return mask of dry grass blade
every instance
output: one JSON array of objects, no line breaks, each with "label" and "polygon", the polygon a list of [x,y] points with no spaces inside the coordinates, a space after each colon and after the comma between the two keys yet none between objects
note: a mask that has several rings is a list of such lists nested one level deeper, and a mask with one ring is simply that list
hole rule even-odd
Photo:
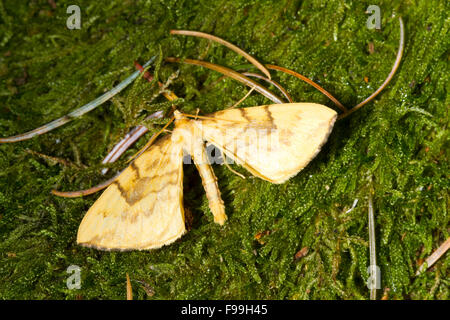
[{"label": "dry grass blade", "polygon": [[[62,117],[48,123],[42,126],[25,133],[14,136],[4,138],[0,138],[0,143],[11,143],[26,140],[53,130],[91,111],[111,98],[120,92],[137,78],[140,72],[136,71],[131,75],[116,86],[112,89],[92,101]],[[145,67],[149,66],[156,58],[154,55],[150,60],[146,62]]]},{"label": "dry grass blade", "polygon": [[[148,131],[147,127],[140,125],[134,128],[120,141],[113,148],[104,159],[102,162],[103,164],[115,162],[129,147]],[[163,118],[163,111],[158,111],[145,118],[145,120],[156,118]],[[104,175],[108,171],[106,167],[102,172]]]},{"label": "dry grass blade", "polygon": [[293,103],[294,102],[289,94],[286,89],[285,89],[278,83],[271,79],[267,78],[255,73],[247,72],[243,72],[245,73],[241,73],[245,76],[255,77],[259,79],[261,79],[271,84],[281,91],[286,98],[290,103]]},{"label": "dry grass blade", "polygon": [[51,193],[57,196],[69,198],[71,198],[89,195],[97,192],[103,189],[104,189],[114,182],[115,179],[119,176],[121,172],[120,172],[112,178],[105,181],[93,187],[86,189],[82,190],[72,191],[65,192],[56,190],[52,190]]},{"label": "dry grass blade", "polygon": [[[108,155],[104,159],[101,163],[112,163],[118,159],[129,147],[149,130],[145,126],[139,125],[132,129],[132,131],[125,136],[120,142],[116,144]],[[143,77],[149,82],[153,81],[153,76],[147,71],[135,60],[134,64],[137,70],[144,72]],[[173,92],[169,91],[165,91],[161,93],[170,101],[174,101],[178,98]],[[162,111],[158,111],[146,117],[146,119],[157,118],[162,118],[163,114]],[[101,172],[104,174],[109,170],[105,169]],[[157,83],[161,87],[164,85],[160,82]]]},{"label": "dry grass blade", "polygon": [[323,88],[308,78],[292,70],[282,67],[274,65],[268,64],[266,66],[268,69],[277,70],[294,76],[309,84],[321,92],[337,105],[343,112],[347,112],[347,108],[340,103],[336,98]]},{"label": "dry grass blade", "polygon": [[217,42],[227,47],[242,56],[255,66],[265,74],[270,80],[271,78],[270,72],[263,65],[250,55],[238,47],[220,38],[206,33],[194,31],[184,30],[171,30],[170,32],[171,34],[191,36],[203,38]]},{"label": "dry grass blade", "polygon": [[431,254],[419,268],[416,273],[416,276],[420,274],[430,267],[443,255],[449,250],[450,246],[450,236],[442,245]]},{"label": "dry grass blade", "polygon": [[[369,241],[369,246],[370,268],[371,274],[368,275],[372,278],[377,276],[376,271],[377,271],[376,266],[376,247],[375,226],[374,211],[373,204],[372,191],[369,191],[368,214]],[[370,300],[376,300],[376,287],[373,282],[370,288]],[[377,279],[375,277],[375,282]]]},{"label": "dry grass blade", "polygon": [[[120,141],[113,148],[104,159],[101,163],[113,163],[135,142],[148,131],[147,127],[140,125],[134,128]],[[55,190],[50,191],[56,196],[72,198],[89,195],[102,190],[109,186],[118,176],[120,173],[111,178],[93,187],[84,190],[70,191],[66,192]],[[153,76],[147,71],[143,72],[145,68],[136,62],[134,64],[139,71],[144,73],[143,75],[149,82],[153,80]],[[163,115],[162,111],[158,111],[146,117],[146,119],[155,118],[161,118]],[[163,95],[170,101],[177,99],[177,97],[173,92],[169,92]],[[109,169],[105,168],[101,171],[104,175]],[[155,135],[149,139],[154,142]],[[161,87],[163,85],[159,83]]]},{"label": "dry grass blade", "polygon": [[239,73],[231,69],[215,64],[209,62],[191,59],[185,59],[181,60],[180,58],[168,57],[165,61],[172,62],[182,62],[188,64],[200,66],[219,72],[244,84],[250,87],[250,88],[254,87],[256,91],[262,94],[273,102],[278,104],[284,102],[280,98],[264,87],[258,83]]},{"label": "dry grass blade", "polygon": [[133,300],[133,296],[131,283],[128,273],[126,273],[126,288],[127,300]]},{"label": "dry grass blade", "polygon": [[404,45],[404,28],[402,19],[399,17],[400,32],[399,47],[395,61],[391,71],[386,79],[380,87],[366,99],[357,105],[347,112],[341,115],[339,118],[340,119],[344,118],[351,114],[375,98],[389,83],[393,77],[400,64],[403,53]]}]

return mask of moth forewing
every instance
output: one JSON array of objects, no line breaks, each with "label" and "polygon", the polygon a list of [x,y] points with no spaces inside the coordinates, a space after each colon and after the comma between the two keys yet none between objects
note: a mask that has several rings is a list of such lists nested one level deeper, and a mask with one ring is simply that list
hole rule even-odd
[{"label": "moth forewing", "polygon": [[242,165],[254,175],[273,183],[282,183],[296,174],[308,164],[320,150],[322,145],[326,142],[336,120],[337,114],[334,110],[322,105],[311,103],[290,103],[219,111],[210,115],[211,120],[196,120],[195,122],[205,140],[213,144],[235,162]]},{"label": "moth forewing", "polygon": [[167,136],[158,141],[132,163],[103,193],[86,214],[81,223],[78,231],[77,240],[79,244],[105,250],[112,249],[124,250],[131,249],[136,249],[140,250],[158,248],[164,245],[171,243],[185,233],[182,186],[183,171],[182,162],[182,145],[175,143]]}]

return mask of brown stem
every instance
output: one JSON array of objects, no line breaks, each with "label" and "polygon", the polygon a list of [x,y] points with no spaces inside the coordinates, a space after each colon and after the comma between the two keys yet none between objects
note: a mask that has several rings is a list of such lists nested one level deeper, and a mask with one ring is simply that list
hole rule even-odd
[{"label": "brown stem", "polygon": [[402,19],[400,16],[399,20],[400,28],[400,34],[399,47],[395,61],[391,71],[386,79],[380,87],[366,99],[348,111],[338,117],[338,119],[344,118],[356,111],[369,102],[375,98],[389,83],[393,77],[400,64],[403,53],[404,45],[404,28]]},{"label": "brown stem", "polygon": [[292,70],[282,67],[274,65],[268,64],[265,66],[269,69],[281,71],[288,74],[292,75],[300,79],[314,87],[325,95],[339,107],[343,112],[347,112],[347,108],[344,107],[336,98],[323,88],[308,78]]},{"label": "brown stem", "polygon": [[52,190],[51,193],[57,196],[71,198],[89,195],[97,192],[109,186],[120,174],[119,172],[117,175],[112,178],[105,181],[93,187],[86,189],[82,190],[72,191],[65,192],[56,190]]},{"label": "brown stem", "polygon": [[191,36],[203,38],[217,42],[225,46],[234,51],[242,56],[259,69],[267,76],[267,78],[271,79],[270,73],[263,65],[250,55],[238,47],[220,38],[206,33],[194,31],[184,30],[171,30],[170,33],[173,34]]},{"label": "brown stem", "polygon": [[215,64],[209,62],[191,59],[185,59],[181,60],[180,58],[168,57],[165,61],[172,62],[178,62],[205,67],[212,70],[219,72],[244,84],[250,87],[250,88],[255,87],[255,90],[259,92],[269,99],[275,103],[283,103],[283,101],[269,90],[258,83],[239,73],[231,69]]}]

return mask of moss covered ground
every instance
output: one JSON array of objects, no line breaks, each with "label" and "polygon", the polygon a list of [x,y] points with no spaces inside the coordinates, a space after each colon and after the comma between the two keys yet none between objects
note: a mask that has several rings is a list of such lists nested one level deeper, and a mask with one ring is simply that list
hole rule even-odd
[{"label": "moss covered ground", "polygon": [[[59,198],[50,194],[51,189],[72,190],[87,188],[106,179],[100,173],[100,162],[116,142],[149,112],[169,107],[156,88],[142,78],[111,100],[87,115],[45,135],[14,144],[0,145],[0,295],[1,299],[125,299],[125,273],[131,276],[135,299],[369,299],[369,291],[365,285],[368,275],[368,193],[373,187],[377,243],[377,258],[381,273],[381,289],[377,295],[393,299],[449,299],[449,254],[445,255],[423,275],[414,276],[419,264],[449,237],[448,188],[449,161],[448,119],[449,5],[447,1],[297,1],[74,1],[81,8],[81,30],[68,30],[66,9],[73,1],[0,0],[0,137],[24,132],[63,115],[102,94],[134,71],[133,60],[144,62],[154,55],[202,59],[239,70],[255,70],[241,57],[222,46],[201,39],[169,35],[169,29],[188,29],[210,33],[228,40],[264,62],[293,69],[315,80],[350,108],[377,89],[389,73],[398,48],[399,30],[398,15],[405,21],[406,45],[402,63],[390,85],[378,98],[344,120],[338,122],[323,150],[303,171],[283,185],[273,185],[259,179],[241,179],[224,166],[214,165],[229,218],[224,228],[214,224],[196,169],[185,165],[184,198],[192,219],[190,231],[173,245],[149,252],[104,252],[76,246],[76,232],[82,217],[99,195],[73,199]],[[177,108],[193,114],[198,107],[203,115],[232,105],[248,91],[245,87],[231,79],[219,80],[221,74],[198,67],[158,61],[150,70],[163,82],[179,70],[179,74],[169,87],[180,97]],[[272,72],[273,78],[287,88],[295,101],[320,103],[335,108],[327,98],[308,85],[288,75]],[[365,9],[373,3],[381,7],[381,30],[367,29]],[[69,265],[81,267],[81,289],[69,290],[66,285]],[[146,143],[145,137],[112,167],[111,173],[125,166],[125,160]],[[251,106],[271,103],[255,92],[240,106]],[[294,259],[295,254],[305,246],[309,250],[303,258]],[[55,161],[38,156],[36,152],[63,160]],[[146,123],[155,132],[162,123]],[[232,167],[249,177],[243,168]],[[356,198],[357,206],[347,213]]]}]

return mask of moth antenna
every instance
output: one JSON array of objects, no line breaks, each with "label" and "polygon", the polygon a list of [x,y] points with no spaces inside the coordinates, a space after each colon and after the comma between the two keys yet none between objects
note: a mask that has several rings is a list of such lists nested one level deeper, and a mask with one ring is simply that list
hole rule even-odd
[{"label": "moth antenna", "polygon": [[[104,94],[79,108],[62,117],[52,121],[42,126],[27,132],[18,135],[2,138],[0,138],[0,143],[11,143],[26,140],[53,130],[93,110],[100,105],[107,101],[114,96],[120,92],[131,83],[139,76],[140,72],[136,71],[131,75],[116,86]],[[154,56],[144,64],[145,67],[149,66],[157,58]]]},{"label": "moth antenna", "polygon": [[[286,89],[285,89],[278,83],[271,79],[266,78],[259,74],[248,72],[241,73],[245,76],[250,77],[255,77],[259,79],[261,79],[271,84],[277,88],[286,98],[290,103],[294,102],[290,95],[289,94]],[[215,81],[214,80],[214,85],[211,85],[207,87],[212,87],[216,85],[219,82],[226,78],[228,78],[228,76],[224,75]]]},{"label": "moth antenna", "polygon": [[246,76],[255,77],[259,79],[261,79],[271,84],[277,88],[286,98],[289,102],[289,103],[293,103],[294,102],[290,95],[289,94],[286,89],[283,88],[280,84],[273,80],[262,76],[258,74],[250,72],[241,73]]},{"label": "moth antenna", "polygon": [[183,116],[191,118],[195,118],[208,120],[221,121],[226,121],[236,123],[247,123],[246,121],[242,121],[229,119],[222,119],[213,117],[205,116],[195,115],[183,113],[181,113]]},{"label": "moth antenna", "polygon": [[151,139],[134,155],[128,160],[127,159],[127,163],[128,163],[139,157],[139,156],[149,148],[156,139],[175,119],[174,115],[170,120],[164,127],[151,137]]},{"label": "moth antenna", "polygon": [[[114,146],[110,153],[103,159],[102,163],[112,163],[116,161],[125,151],[143,135],[149,131],[146,126],[139,125],[134,128],[118,143]],[[146,80],[150,82],[153,80],[153,76],[142,66],[136,61],[133,62],[137,70],[144,72],[143,76]],[[179,98],[170,90],[162,92],[162,93],[169,101],[173,101]],[[152,118],[161,118],[163,114],[161,110],[148,116],[145,120]],[[105,174],[108,170],[108,168],[104,168],[101,173]],[[159,86],[163,86],[162,82],[158,82]]]},{"label": "moth antenna", "polygon": [[[71,198],[89,195],[97,192],[102,190],[106,188],[115,181],[115,179],[119,176],[121,172],[120,172],[114,176],[114,177],[103,182],[93,187],[86,189],[82,190],[72,191],[65,192],[56,190],[52,190],[51,193],[57,196]],[[146,145],[131,158],[127,162],[133,160],[143,153],[156,139],[160,133],[167,131],[171,131],[164,128],[159,131],[159,132],[152,136],[152,137]],[[118,156],[113,158],[108,162],[110,163],[114,162],[118,157]],[[175,119],[172,118],[165,127],[166,127]],[[123,153],[129,146],[128,146],[120,153]],[[102,172],[106,174],[106,171]]]},{"label": "moth antenna", "polygon": [[[57,196],[63,197],[72,198],[89,195],[97,192],[102,190],[106,188],[115,181],[115,179],[119,176],[121,172],[120,172],[114,176],[114,177],[103,182],[93,187],[86,189],[82,190],[63,192],[65,191],[52,190],[51,193]],[[154,141],[161,132],[166,131],[172,132],[171,131],[163,128],[158,133],[154,135],[144,147],[128,161],[128,162],[136,158],[146,150]],[[166,126],[172,122],[172,119]],[[113,162],[117,159],[115,159],[109,162]]]},{"label": "moth antenna", "polygon": [[218,37],[206,33],[194,31],[184,30],[171,30],[170,32],[171,34],[191,36],[203,38],[214,41],[223,45],[234,51],[246,59],[265,74],[267,78],[272,79],[270,73],[264,65],[259,62],[254,58],[250,55],[238,47],[229,42]]},{"label": "moth antenna", "polygon": [[380,87],[366,99],[348,111],[338,117],[338,119],[342,119],[353,113],[372,100],[387,86],[393,77],[400,64],[403,53],[404,47],[404,27],[403,22],[401,17],[399,17],[400,32],[399,47],[397,54],[396,59],[390,73],[386,79]]},{"label": "moth antenna", "polygon": [[252,87],[246,94],[243,98],[242,98],[236,103],[230,107],[226,108],[227,109],[231,109],[236,107],[240,104],[254,91],[254,87]]},{"label": "moth antenna", "polygon": [[229,170],[233,173],[237,175],[243,179],[246,179],[246,177],[242,174],[238,172],[231,168],[231,167],[227,162],[226,160],[227,158],[225,154],[225,153],[222,152],[223,160],[224,158],[224,163]]},{"label": "moth antenna", "polygon": [[168,62],[179,62],[187,64],[195,65],[204,67],[221,73],[250,87],[255,87],[255,90],[262,94],[269,99],[275,103],[284,103],[281,99],[269,90],[263,86],[249,78],[229,68],[208,62],[199,60],[189,59],[185,59],[181,60],[180,58],[169,57],[165,59]]}]

